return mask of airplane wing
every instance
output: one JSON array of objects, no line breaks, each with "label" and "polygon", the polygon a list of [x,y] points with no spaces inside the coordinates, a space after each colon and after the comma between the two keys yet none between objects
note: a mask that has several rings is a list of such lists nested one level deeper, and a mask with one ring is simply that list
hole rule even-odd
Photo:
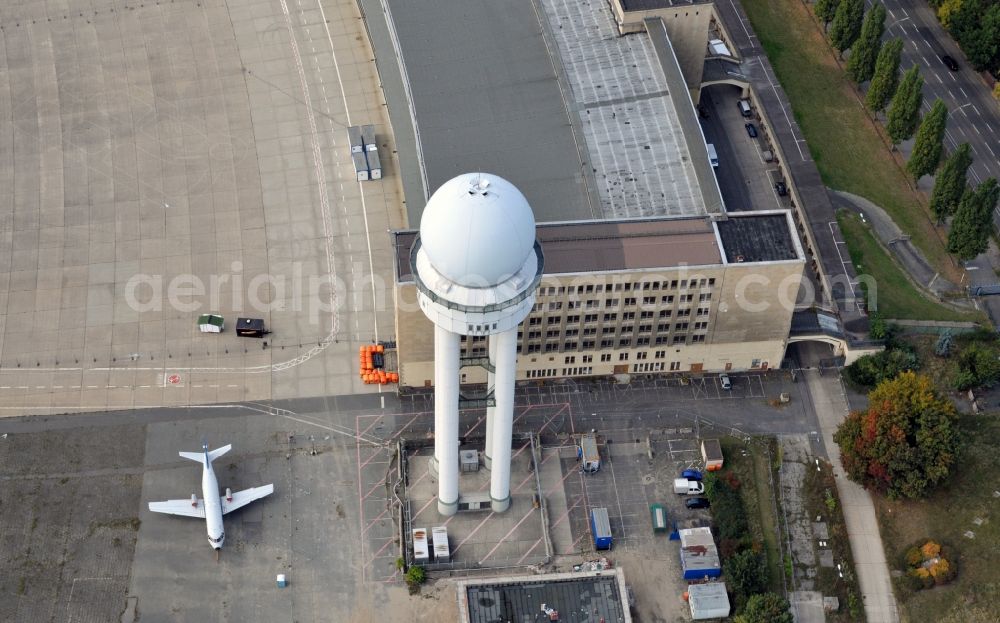
[{"label": "airplane wing", "polygon": [[225,496],[221,496],[222,513],[225,514],[249,504],[251,502],[271,494],[274,489],[273,484],[269,484],[264,486],[252,488],[236,492],[232,494],[232,501],[228,501]]},{"label": "airplane wing", "polygon": [[203,501],[199,498],[197,506],[192,506],[191,499],[182,499],[149,503],[149,510],[153,512],[200,518],[205,518],[205,510]]}]

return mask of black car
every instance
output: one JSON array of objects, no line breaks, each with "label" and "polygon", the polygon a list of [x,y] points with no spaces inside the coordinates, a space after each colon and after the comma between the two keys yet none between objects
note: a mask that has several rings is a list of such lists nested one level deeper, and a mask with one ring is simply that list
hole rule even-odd
[{"label": "black car", "polygon": [[703,497],[697,497],[693,498],[690,498],[685,501],[685,504],[688,509],[705,509],[710,507],[710,503],[708,499]]},{"label": "black car", "polygon": [[751,138],[757,138],[758,134],[756,127],[751,123],[745,123],[745,127],[748,134]]},{"label": "black car", "polygon": [[958,71],[959,67],[958,63],[954,58],[949,55],[944,55],[940,57],[942,61],[951,71]]},{"label": "black car", "polygon": [[779,196],[783,196],[787,195],[787,187],[784,181],[780,181],[775,184],[775,190]]}]

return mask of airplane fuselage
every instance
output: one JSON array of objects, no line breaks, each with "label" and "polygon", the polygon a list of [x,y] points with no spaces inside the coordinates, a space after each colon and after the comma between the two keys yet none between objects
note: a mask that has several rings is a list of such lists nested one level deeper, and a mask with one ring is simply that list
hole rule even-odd
[{"label": "airplane fuselage", "polygon": [[204,506],[208,539],[211,546],[217,550],[222,548],[225,538],[223,523],[223,515],[218,483],[211,462],[206,456],[203,471],[202,481]]}]

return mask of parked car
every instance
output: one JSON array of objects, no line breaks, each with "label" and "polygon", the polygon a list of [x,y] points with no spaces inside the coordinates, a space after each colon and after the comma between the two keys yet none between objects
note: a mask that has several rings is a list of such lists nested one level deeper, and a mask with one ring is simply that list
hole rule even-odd
[{"label": "parked car", "polygon": [[745,127],[748,134],[751,138],[757,138],[758,134],[756,127],[751,123],[745,123]]},{"label": "parked car", "polygon": [[719,377],[720,383],[723,390],[731,390],[732,386],[732,382],[726,373],[721,373]]},{"label": "parked car", "polygon": [[680,478],[674,480],[674,492],[678,494],[687,495],[702,495],[704,492],[704,483],[697,481]]},{"label": "parked car", "polygon": [[785,182],[780,181],[775,184],[775,190],[779,196],[787,196],[788,192]]},{"label": "parked car", "polygon": [[710,507],[710,503],[708,499],[703,497],[697,497],[693,498],[690,498],[685,501],[685,504],[688,509],[706,509]]},{"label": "parked car", "polygon": [[680,478],[695,481],[702,481],[703,477],[702,473],[696,469],[686,469],[681,472]]},{"label": "parked car", "polygon": [[958,71],[959,67],[958,63],[954,58],[949,55],[944,55],[940,57],[942,61],[951,71]]}]

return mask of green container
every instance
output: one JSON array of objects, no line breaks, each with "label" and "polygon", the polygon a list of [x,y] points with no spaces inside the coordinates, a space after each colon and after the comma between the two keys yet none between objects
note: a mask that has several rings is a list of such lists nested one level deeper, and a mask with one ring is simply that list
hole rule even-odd
[{"label": "green container", "polygon": [[650,506],[651,518],[654,533],[666,533],[668,530],[668,523],[666,510],[664,508],[661,504],[653,504]]}]

